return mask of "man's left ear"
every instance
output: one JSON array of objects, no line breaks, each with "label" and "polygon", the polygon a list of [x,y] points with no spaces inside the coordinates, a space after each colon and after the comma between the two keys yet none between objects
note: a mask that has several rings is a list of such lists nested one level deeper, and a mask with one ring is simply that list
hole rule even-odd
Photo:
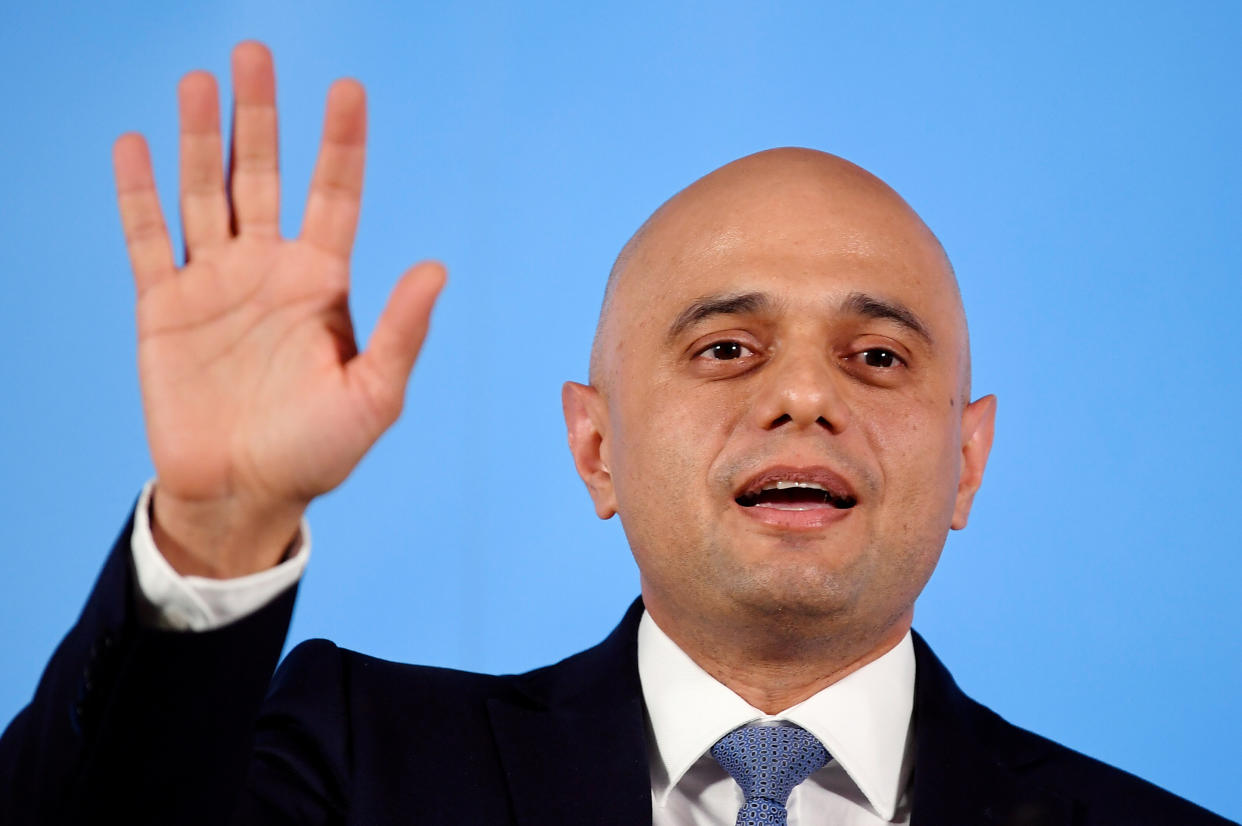
[{"label": "man's left ear", "polygon": [[997,398],[993,395],[987,395],[967,405],[963,411],[961,436],[962,440],[960,473],[954,512],[951,527],[957,531],[966,527],[975,494],[980,488],[993,440]]},{"label": "man's left ear", "polygon": [[569,445],[577,471],[585,484],[594,503],[597,515],[602,519],[608,519],[616,513],[616,500],[610,468],[610,443],[607,437],[607,404],[596,388],[567,380],[562,389],[562,403]]}]

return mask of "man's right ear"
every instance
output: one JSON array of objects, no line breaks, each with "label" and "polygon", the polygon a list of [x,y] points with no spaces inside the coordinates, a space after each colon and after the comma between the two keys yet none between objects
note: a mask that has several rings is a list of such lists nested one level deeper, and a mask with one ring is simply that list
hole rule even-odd
[{"label": "man's right ear", "polygon": [[610,443],[608,438],[606,402],[596,388],[567,380],[562,389],[562,403],[570,450],[578,473],[584,482],[593,501],[597,515],[602,519],[608,519],[617,512],[615,493],[610,467]]}]

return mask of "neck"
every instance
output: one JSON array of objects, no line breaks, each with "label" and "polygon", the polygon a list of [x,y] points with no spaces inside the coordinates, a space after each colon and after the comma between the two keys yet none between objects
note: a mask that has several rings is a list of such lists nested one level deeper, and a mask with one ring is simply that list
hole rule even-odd
[{"label": "neck", "polygon": [[791,629],[787,619],[780,624],[746,623],[744,628],[714,627],[702,624],[682,623],[645,599],[648,612],[659,627],[701,668],[751,705],[767,714],[778,714],[808,698],[882,656],[896,646],[910,629],[913,611],[909,608],[893,622],[879,629],[832,629],[809,633],[803,628]]}]

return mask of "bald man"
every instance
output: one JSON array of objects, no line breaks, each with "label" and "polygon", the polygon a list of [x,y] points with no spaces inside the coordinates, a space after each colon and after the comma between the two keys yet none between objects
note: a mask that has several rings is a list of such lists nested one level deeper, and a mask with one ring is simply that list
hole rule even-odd
[{"label": "bald man", "polygon": [[530,674],[496,677],[383,662],[315,640],[295,648],[272,680],[307,552],[300,520],[309,501],[339,484],[398,413],[444,272],[437,263],[418,264],[400,280],[366,350],[357,351],[347,310],[348,258],[358,214],[365,132],[363,90],[344,80],[329,91],[324,137],[299,238],[278,237],[274,79],[267,49],[247,42],[233,53],[237,108],[230,178],[225,179],[214,79],[194,72],[181,81],[182,211],[189,260],[176,267],[141,137],[121,137],[114,152],[120,207],[137,285],[142,391],[156,480],[145,488],[81,617],[50,662],[33,703],[11,724],[0,747],[4,823],[621,824],[1213,824],[1225,821],[1153,786],[1017,728],[965,697],[911,626],[913,604],[934,569],[949,529],[964,528],[992,446],[995,398],[971,399],[968,331],[953,272],[937,239],[893,190],[860,168],[822,152],[782,148],[741,159],[701,179],[662,205],[622,250],[609,280],[591,360],[590,384],[566,383],[562,399],[572,455],[601,519],[619,515],[641,573],[641,598],[600,646]]}]

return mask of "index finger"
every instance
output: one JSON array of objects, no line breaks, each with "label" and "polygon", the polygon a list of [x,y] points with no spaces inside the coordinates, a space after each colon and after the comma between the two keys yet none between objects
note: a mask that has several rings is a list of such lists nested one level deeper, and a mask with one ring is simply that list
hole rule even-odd
[{"label": "index finger", "polygon": [[365,156],[366,126],[366,101],[363,86],[354,80],[339,80],[330,89],[326,107],[322,140],[313,175],[301,232],[302,239],[323,250],[347,259],[352,247],[359,215]]}]

